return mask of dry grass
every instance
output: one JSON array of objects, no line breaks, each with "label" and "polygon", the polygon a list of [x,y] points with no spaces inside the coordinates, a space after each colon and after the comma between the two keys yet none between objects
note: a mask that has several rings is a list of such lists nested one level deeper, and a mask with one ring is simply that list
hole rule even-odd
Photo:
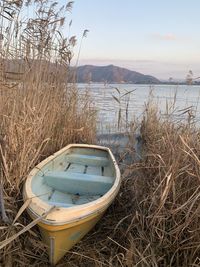
[{"label": "dry grass", "polygon": [[[1,49],[0,54],[0,165],[0,192],[4,197],[5,207],[0,227],[0,241],[7,239],[23,229],[31,220],[24,214],[14,222],[17,212],[22,205],[22,187],[29,171],[40,161],[69,143],[91,143],[95,141],[96,120],[94,111],[90,107],[91,103],[89,95],[79,96],[76,86],[67,82],[69,65],[75,38],[64,38],[62,34],[64,19],[61,15],[62,9],[55,4],[51,5],[46,1],[35,1],[35,5],[32,1],[15,1],[15,5],[5,0],[0,3],[1,36],[0,45]],[[18,238],[4,248],[0,250],[0,266],[29,266],[35,261],[37,266],[42,266],[45,261],[43,246],[38,239],[38,232],[31,229],[28,233]],[[28,21],[21,21],[19,17],[22,7],[25,8],[25,4],[35,6],[38,12],[36,16]],[[71,2],[64,7],[64,13],[71,8]],[[4,205],[1,202],[1,210]]]},{"label": "dry grass", "polygon": [[134,266],[182,266],[186,267],[191,266],[195,267],[200,266],[200,213],[199,209],[200,205],[200,139],[199,130],[190,124],[176,124],[172,121],[164,120],[159,117],[155,107],[149,105],[144,118],[141,129],[143,146],[143,160],[139,163],[130,164],[125,170],[123,174],[123,181],[121,190],[115,202],[101,221],[92,232],[71,251],[67,255],[59,266],[117,266],[125,266],[129,267]]},{"label": "dry grass", "polygon": [[[0,229],[0,241],[10,237],[22,230],[30,222],[30,218],[24,213],[15,221],[15,216],[23,203],[21,193],[23,182],[31,168],[41,160],[68,143],[81,142],[93,142],[95,137],[95,114],[91,111],[89,96],[79,99],[76,88],[67,83],[67,67],[70,61],[75,38],[63,38],[60,32],[65,19],[60,15],[61,9],[56,11],[57,5],[52,5],[48,8],[48,1],[34,1],[38,6],[40,18],[35,18],[25,26],[21,27],[17,18],[24,1],[15,1],[15,5],[10,5],[10,1],[2,0],[0,10],[2,24],[1,37],[0,73],[0,175],[5,203],[5,210],[8,217],[9,223],[1,222]],[[62,259],[58,266],[92,266],[101,267],[105,266],[126,267],[137,266],[141,267],[152,266],[170,266],[195,267],[200,266],[200,212],[199,208],[200,190],[200,133],[191,122],[191,117],[186,125],[176,124],[168,120],[160,119],[155,109],[149,106],[146,112],[141,129],[143,149],[143,158],[140,163],[133,163],[124,167],[122,188],[117,198],[104,217],[94,229]],[[37,226],[19,237],[0,250],[0,266],[49,266],[46,248],[40,240]],[[12,73],[13,84],[7,80]],[[16,62],[13,70],[10,66],[10,62]],[[71,3],[64,7],[70,11]],[[134,162],[135,151],[131,151]],[[33,2],[27,1],[27,5]]]}]

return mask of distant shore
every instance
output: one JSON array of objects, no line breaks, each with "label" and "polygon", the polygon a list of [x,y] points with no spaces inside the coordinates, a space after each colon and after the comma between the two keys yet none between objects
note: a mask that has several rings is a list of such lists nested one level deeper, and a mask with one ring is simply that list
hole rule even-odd
[{"label": "distant shore", "polygon": [[116,82],[108,83],[101,81],[103,82],[95,82],[91,81],[89,82],[77,82],[77,84],[103,84],[107,85],[114,84],[119,84],[123,85],[123,84],[127,85],[125,84],[141,85],[151,85],[149,86],[154,85],[183,85],[196,86],[200,85],[200,82],[196,82],[189,84],[185,82],[169,82],[171,83],[167,82],[153,83],[139,83],[123,82],[118,82],[120,83]]}]

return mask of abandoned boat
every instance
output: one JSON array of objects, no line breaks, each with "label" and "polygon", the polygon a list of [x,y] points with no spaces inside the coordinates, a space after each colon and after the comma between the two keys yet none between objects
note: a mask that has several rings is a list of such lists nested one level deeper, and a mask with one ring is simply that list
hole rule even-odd
[{"label": "abandoned boat", "polygon": [[[25,183],[23,195],[25,201],[30,200],[27,210],[33,220],[41,217],[38,224],[42,236],[43,242],[48,246],[49,259],[51,264],[56,264],[64,255],[72,247],[97,223],[116,196],[119,190],[121,181],[119,168],[113,155],[109,148],[93,145],[71,144],[52,155],[37,165],[30,173]],[[46,217],[42,216],[47,213]],[[49,209],[52,212],[48,213]]]}]

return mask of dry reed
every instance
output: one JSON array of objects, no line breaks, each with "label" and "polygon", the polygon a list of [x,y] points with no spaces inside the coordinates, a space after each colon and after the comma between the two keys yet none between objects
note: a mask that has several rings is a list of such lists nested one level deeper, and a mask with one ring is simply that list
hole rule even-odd
[{"label": "dry reed", "polygon": [[[142,148],[143,159],[139,162],[128,165],[123,173],[123,181],[121,191],[113,205],[111,206],[106,215],[91,233],[71,251],[70,250],[59,266],[116,266],[125,266],[129,267],[134,266],[154,266],[158,267],[163,266],[180,266],[184,267],[193,266],[200,266],[200,217],[199,213],[200,201],[200,146],[199,131],[189,119],[187,124],[180,123],[178,124],[167,118],[164,119],[159,116],[156,107],[151,104],[146,107],[146,112],[141,126]],[[131,154],[135,157],[135,151]]]},{"label": "dry reed", "polygon": [[[71,59],[75,38],[62,39],[61,28],[64,22],[64,17],[60,16],[61,8],[57,11],[57,3],[48,6],[48,1],[16,1],[11,6],[10,1],[2,0],[0,10],[2,24],[0,39],[1,50],[0,59],[0,159],[1,166],[0,173],[2,191],[5,202],[4,222],[0,226],[0,242],[22,231],[31,221],[25,213],[18,217],[17,212],[22,205],[21,189],[27,174],[34,165],[45,157],[67,144],[73,142],[93,142],[95,134],[95,125],[94,114],[90,108],[90,102],[88,98],[80,99],[76,89],[67,83],[67,67]],[[122,188],[117,198],[104,217],[94,229],[62,259],[58,266],[98,266],[124,266],[128,267],[135,266],[170,266],[195,267],[200,266],[200,220],[199,209],[200,187],[200,133],[191,122],[191,117],[186,124],[176,124],[167,119],[162,120],[154,108],[148,106],[141,128],[143,151],[143,159],[139,162],[124,167]],[[11,242],[0,251],[0,266],[49,266],[46,248],[40,240],[38,228],[34,227]],[[18,18],[20,10],[23,4],[30,5],[37,4],[39,17],[27,22],[26,26],[20,26]],[[70,10],[73,3],[69,2],[64,8]],[[81,100],[83,109],[78,108]],[[136,151],[132,151],[133,161]],[[12,83],[7,79],[14,79]]]},{"label": "dry reed", "polygon": [[[65,38],[62,33],[65,18],[63,14],[71,10],[72,1],[62,7],[50,1],[17,1],[13,2],[4,0],[0,4],[0,18],[1,22],[0,31],[0,116],[0,184],[2,220],[0,227],[0,243],[6,239],[11,240],[26,228],[29,232],[17,238],[0,250],[0,265],[7,266],[29,266],[35,262],[36,266],[43,266],[47,260],[43,244],[39,241],[37,229],[33,230],[26,227],[31,220],[24,213],[16,220],[15,218],[19,209],[22,205],[22,187],[29,171],[40,161],[69,143],[94,143],[96,129],[95,120],[95,112],[90,108],[91,103],[89,95],[80,96],[75,85],[68,83],[70,61],[73,54],[73,47],[75,43],[75,37]],[[25,12],[26,8],[37,11],[32,16],[22,22],[20,18],[21,11]]]}]

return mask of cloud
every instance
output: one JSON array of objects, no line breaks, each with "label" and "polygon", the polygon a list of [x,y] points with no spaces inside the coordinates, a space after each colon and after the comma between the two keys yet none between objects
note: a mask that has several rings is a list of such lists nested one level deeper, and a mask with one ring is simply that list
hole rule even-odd
[{"label": "cloud", "polygon": [[171,33],[164,34],[154,33],[152,36],[154,39],[164,41],[176,41],[178,39],[177,36]]}]

